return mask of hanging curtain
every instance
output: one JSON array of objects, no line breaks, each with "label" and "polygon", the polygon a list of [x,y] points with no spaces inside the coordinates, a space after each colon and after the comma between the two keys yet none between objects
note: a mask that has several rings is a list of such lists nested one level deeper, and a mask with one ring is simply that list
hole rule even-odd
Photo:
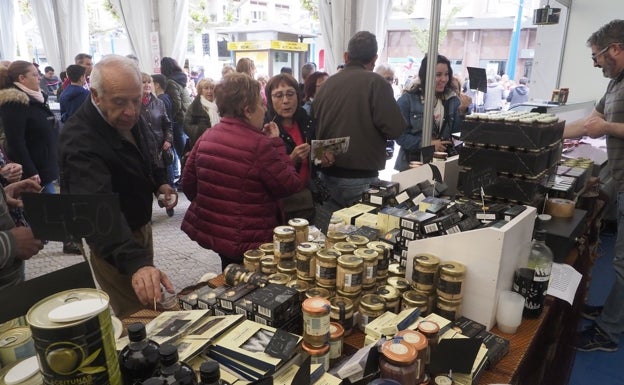
[{"label": "hanging curtain", "polygon": [[152,52],[150,40],[150,33],[152,30],[152,22],[153,16],[151,0],[145,0],[141,1],[133,0],[112,0],[111,2],[120,16],[122,23],[127,31],[129,40],[133,51],[139,60],[139,66],[143,72],[153,73],[152,64]]},{"label": "hanging curtain", "polygon": [[[59,72],[63,70],[69,65],[74,63],[74,56],[79,53],[89,53],[88,21],[85,3],[81,1],[65,0],[29,0],[39,29],[48,63],[54,67]],[[61,20],[65,22],[56,23]]]},{"label": "hanging curtain", "polygon": [[161,47],[161,55],[174,58],[182,67],[186,57],[188,41],[188,23],[189,5],[188,0],[158,0],[159,35]]},{"label": "hanging curtain", "polygon": [[15,11],[16,7],[16,0],[0,0],[0,25],[2,25],[2,30],[0,30],[0,59],[14,60],[16,56],[17,52],[16,48],[17,44],[15,37],[15,28],[14,30],[16,13]]},{"label": "hanging curtain", "polygon": [[349,39],[356,32],[362,30],[370,31],[376,35],[380,54],[385,45],[387,20],[391,12],[392,0],[320,0],[319,7],[322,34],[326,52],[325,56],[326,66],[325,70],[331,73],[335,72],[337,65],[344,62],[344,53],[347,49]]}]

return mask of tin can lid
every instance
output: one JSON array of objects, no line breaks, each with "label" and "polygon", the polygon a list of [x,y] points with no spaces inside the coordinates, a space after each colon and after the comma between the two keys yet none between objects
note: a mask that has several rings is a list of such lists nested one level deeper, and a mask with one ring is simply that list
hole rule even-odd
[{"label": "tin can lid", "polygon": [[8,330],[0,335],[0,348],[16,347],[29,340],[32,336],[31,332],[29,328],[25,326],[21,327],[16,327]]},{"label": "tin can lid", "polygon": [[16,365],[8,371],[4,378],[4,382],[9,385],[19,384],[38,373],[39,371],[39,366],[37,356],[33,356],[22,361]]},{"label": "tin can lid", "polygon": [[105,292],[95,289],[82,288],[69,290],[55,294],[42,300],[30,308],[27,314],[27,319],[29,326],[34,327],[48,329],[55,329],[61,327],[67,327],[69,322],[80,321],[93,316],[106,309],[109,304],[109,297]]},{"label": "tin can lid", "polygon": [[403,364],[403,365],[411,363],[417,358],[417,352],[415,347],[403,340],[393,339],[386,342],[382,344],[381,353],[390,361],[399,364]]}]

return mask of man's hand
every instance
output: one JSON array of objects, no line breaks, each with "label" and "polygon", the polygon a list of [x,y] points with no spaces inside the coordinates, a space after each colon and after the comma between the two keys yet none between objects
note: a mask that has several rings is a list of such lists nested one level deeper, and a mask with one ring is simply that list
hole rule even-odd
[{"label": "man's hand", "polygon": [[19,181],[22,175],[22,168],[21,164],[17,163],[8,163],[0,169],[0,173],[9,183],[13,183]]},{"label": "man's hand", "polygon": [[162,294],[160,286],[162,284],[169,293],[176,294],[173,285],[165,273],[152,266],[144,266],[135,272],[132,276],[132,286],[138,298],[143,305],[153,304],[155,299],[156,302],[160,301]]},{"label": "man's hand", "polygon": [[15,239],[17,248],[16,253],[17,258],[22,260],[26,260],[30,258],[34,255],[38,253],[43,247],[42,241],[35,238],[33,234],[31,229],[27,227],[16,227],[9,230]]},{"label": "man's hand", "polygon": [[172,144],[170,142],[166,141],[164,141],[162,148],[162,150],[166,151],[170,149],[172,146]]},{"label": "man's hand", "polygon": [[[175,190],[168,184],[164,184],[159,187],[158,191],[158,195],[163,194],[164,196],[164,201],[159,199],[159,206],[162,201],[162,206],[168,209],[172,209],[177,205],[178,201],[178,196]],[[171,201],[173,203],[166,204]],[[173,200],[170,198],[174,198]]]},{"label": "man's hand", "polygon": [[433,144],[436,152],[445,152],[447,151],[447,147],[448,145],[452,145],[452,141],[448,141],[439,139],[433,139],[431,142],[432,146]]},{"label": "man's hand", "polygon": [[41,191],[41,186],[34,180],[29,178],[24,180],[9,184],[4,188],[7,199],[7,205],[14,208],[23,207],[23,203],[20,198],[21,193],[28,192],[32,192],[37,193]]},{"label": "man's hand", "polygon": [[585,130],[586,135],[592,138],[598,138],[606,134],[606,122],[602,116],[591,115],[585,122],[583,126]]}]

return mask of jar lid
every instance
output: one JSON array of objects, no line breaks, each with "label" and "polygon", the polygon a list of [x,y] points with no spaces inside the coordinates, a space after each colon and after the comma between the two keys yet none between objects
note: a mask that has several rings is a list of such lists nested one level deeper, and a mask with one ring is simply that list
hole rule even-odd
[{"label": "jar lid", "polygon": [[278,263],[278,270],[281,272],[289,271],[293,271],[296,270],[296,261],[292,260],[280,260]]},{"label": "jar lid", "polygon": [[301,253],[315,253],[319,251],[320,250],[320,246],[318,244],[310,242],[302,242],[304,243],[300,243],[297,247],[297,251]]},{"label": "jar lid", "polygon": [[347,242],[338,242],[334,244],[333,248],[343,254],[353,254],[357,247],[355,244]]},{"label": "jar lid", "polygon": [[349,235],[346,237],[346,241],[350,243],[352,243],[359,246],[363,246],[367,244],[367,243],[371,241],[366,237],[362,235],[359,235],[355,234],[353,235]]},{"label": "jar lid", "polygon": [[407,279],[400,277],[395,276],[393,277],[388,277],[387,279],[387,283],[401,292],[405,291],[406,290],[410,287],[409,281],[407,281]]},{"label": "jar lid", "polygon": [[302,227],[309,226],[309,221],[303,218],[293,218],[288,221],[288,225],[296,228],[297,227]]},{"label": "jar lid", "polygon": [[382,344],[381,351],[385,358],[390,361],[397,364],[406,365],[414,362],[417,357],[417,352],[415,347],[403,340],[393,339],[386,342]]},{"label": "jar lid", "polygon": [[414,260],[418,262],[417,263],[427,267],[432,267],[440,264],[440,260],[437,256],[430,254],[420,254],[416,256],[415,256]]},{"label": "jar lid", "polygon": [[395,334],[395,338],[399,337],[410,344],[415,347],[417,351],[421,351],[428,347],[428,341],[425,335],[424,336],[421,332],[409,329],[405,329]]},{"label": "jar lid", "polygon": [[418,330],[423,333],[428,334],[433,334],[438,333],[440,329],[439,325],[435,322],[434,321],[424,320],[425,321],[421,321],[418,325]]},{"label": "jar lid", "polygon": [[257,260],[258,260],[266,255],[265,254],[262,250],[258,249],[252,249],[244,252],[244,257],[248,259]]},{"label": "jar lid", "polygon": [[335,260],[342,255],[341,254],[341,253],[335,250],[331,249],[322,249],[317,252],[317,257],[323,259],[331,259]]},{"label": "jar lid", "polygon": [[290,235],[294,235],[295,231],[294,227],[290,226],[278,226],[274,228],[274,234],[279,236],[280,235],[288,236]]},{"label": "jar lid", "polygon": [[341,255],[338,259],[338,264],[343,267],[352,268],[360,266],[363,264],[363,259],[354,255]]},{"label": "jar lid", "polygon": [[288,274],[280,273],[275,273],[270,275],[269,274],[268,281],[271,283],[280,284],[285,285],[289,280],[290,282],[290,277]]},{"label": "jar lid", "polygon": [[380,241],[372,241],[366,244],[366,246],[371,249],[378,251],[390,250],[394,247],[393,246],[386,242]]},{"label": "jar lid", "polygon": [[349,298],[338,296],[337,296],[330,299],[330,302],[332,310],[336,311],[340,311],[341,307],[342,308],[347,312],[351,311],[353,308],[353,302]]},{"label": "jar lid", "polygon": [[462,299],[463,298],[453,299],[453,300],[445,298],[441,296],[437,296],[436,302],[437,300],[438,305],[441,305],[449,307],[455,307],[461,305]]},{"label": "jar lid", "polygon": [[361,297],[360,305],[365,308],[372,311],[383,311],[385,308],[385,301],[380,295],[376,294],[366,294]]},{"label": "jar lid", "polygon": [[414,290],[409,290],[403,293],[402,294],[402,298],[408,302],[414,304],[414,306],[419,307],[425,305],[427,305],[428,301],[428,300],[427,296],[418,292]]},{"label": "jar lid", "polygon": [[342,325],[340,323],[336,322],[330,322],[330,339],[337,339],[343,336],[344,334],[344,329]]},{"label": "jar lid", "polygon": [[303,311],[307,313],[314,314],[328,314],[330,310],[330,303],[327,299],[320,297],[311,297],[303,301],[302,306]]},{"label": "jar lid", "polygon": [[303,292],[309,289],[309,285],[307,282],[299,280],[291,280],[285,285],[298,291],[299,292]]},{"label": "jar lid", "polygon": [[323,345],[319,347],[316,347],[311,345],[304,341],[302,343],[302,347],[308,354],[312,356],[316,356],[323,355],[328,352],[330,347],[329,344]]},{"label": "jar lid", "polygon": [[390,285],[385,285],[378,287],[376,290],[376,294],[377,294],[382,297],[385,301],[394,301],[398,299],[400,294],[398,290],[392,286]]},{"label": "jar lid", "polygon": [[466,269],[464,265],[458,262],[454,261],[450,261],[448,262],[443,263],[445,264],[440,265],[440,272],[441,274],[445,274],[453,276],[461,276],[465,275],[466,271]]},{"label": "jar lid", "polygon": [[398,263],[391,263],[390,265],[389,263],[388,270],[389,272],[395,275],[404,275],[406,271],[405,267],[403,267]]},{"label": "jar lid", "polygon": [[261,265],[266,265],[270,266],[277,265],[278,262],[277,261],[274,256],[266,256],[262,258],[261,259],[260,261]]},{"label": "jar lid", "polygon": [[378,257],[379,253],[376,251],[372,249],[368,248],[359,248],[354,251],[354,255],[361,258],[365,261],[376,261]]},{"label": "jar lid", "polygon": [[264,243],[259,246],[259,249],[265,252],[265,254],[272,254],[274,251],[274,244],[271,242],[267,243]]},{"label": "jar lid", "polygon": [[306,291],[306,296],[307,298],[320,297],[325,298],[329,298],[329,292],[327,289],[316,287],[312,288],[311,288]]},{"label": "jar lid", "polygon": [[327,232],[327,238],[334,240],[345,240],[347,236],[347,234],[343,233],[344,232],[331,230]]}]

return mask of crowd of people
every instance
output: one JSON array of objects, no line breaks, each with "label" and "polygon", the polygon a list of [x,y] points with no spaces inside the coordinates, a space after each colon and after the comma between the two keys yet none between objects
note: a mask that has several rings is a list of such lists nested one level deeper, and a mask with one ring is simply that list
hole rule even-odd
[{"label": "crowd of people", "polygon": [[[527,78],[507,90],[494,78],[488,79],[488,91],[482,105],[470,95],[470,87],[454,76],[450,60],[437,54],[433,79],[426,79],[427,57],[422,60],[417,77],[399,95],[395,92],[397,80],[391,67],[377,61],[377,39],[371,32],[359,31],[350,40],[340,69],[333,75],[317,70],[315,63],[305,63],[297,80],[289,67],[272,77],[256,76],[256,66],[251,58],[240,58],[235,66],[223,66],[221,79],[214,80],[196,72],[193,81],[173,58],[162,57],[160,74],[141,73],[136,58],[108,55],[94,65],[90,55],[80,53],[64,72],[65,80],[55,77],[53,67],[46,67],[43,77],[33,63],[18,60],[0,65],[0,115],[5,139],[0,149],[0,181],[3,185],[0,200],[0,288],[24,281],[24,262],[43,248],[43,241],[34,238],[21,213],[20,192],[57,193],[56,180],[62,194],[119,194],[122,239],[87,238],[95,279],[109,295],[114,312],[122,318],[160,299],[164,291],[174,291],[167,274],[154,266],[151,221],[154,196],[171,217],[181,191],[192,201],[180,227],[193,241],[219,254],[222,266],[243,261],[243,253],[273,239],[273,229],[294,217],[303,217],[325,232],[333,212],[357,202],[386,166],[388,141],[396,140],[400,149],[394,168],[405,171],[411,161],[420,159],[423,143],[428,142],[435,151],[452,151],[451,135],[459,131],[463,118],[475,109],[496,110],[528,100]],[[608,134],[609,154],[617,178],[621,177],[620,101],[617,97],[624,68],[623,55],[624,25],[611,23],[589,39],[593,61],[613,83],[588,120],[567,125],[566,136]],[[621,296],[621,251],[617,252],[615,264],[620,276],[595,326],[584,337],[582,349],[613,349],[621,331],[622,311],[615,308]],[[349,137],[349,149],[342,154],[327,150],[311,158],[311,141]],[[60,98],[62,130],[48,105],[48,97]],[[423,138],[423,120],[430,113],[434,122],[430,138]],[[424,111],[427,89],[434,89],[433,111]],[[195,91],[189,93],[188,84],[197,81]]]}]

